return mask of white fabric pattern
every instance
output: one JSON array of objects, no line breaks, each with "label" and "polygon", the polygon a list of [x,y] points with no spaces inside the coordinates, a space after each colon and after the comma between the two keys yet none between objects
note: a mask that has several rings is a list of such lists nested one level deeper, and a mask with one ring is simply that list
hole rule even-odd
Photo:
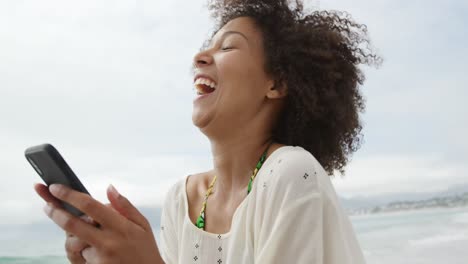
[{"label": "white fabric pattern", "polygon": [[187,177],[176,182],[167,193],[161,217],[160,252],[166,264],[214,263],[223,264],[282,264],[286,263],[307,264],[361,264],[365,262],[362,252],[349,219],[339,202],[334,188],[327,174],[312,154],[299,146],[284,146],[277,149],[268,157],[254,180],[251,193],[244,199],[234,213],[230,231],[225,234],[213,234],[197,228],[191,221],[188,215],[186,188]]}]

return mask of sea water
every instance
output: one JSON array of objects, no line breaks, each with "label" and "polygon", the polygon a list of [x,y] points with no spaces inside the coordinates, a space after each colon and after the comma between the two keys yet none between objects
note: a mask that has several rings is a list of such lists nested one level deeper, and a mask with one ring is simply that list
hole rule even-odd
[{"label": "sea water", "polygon": [[[463,264],[468,263],[468,207],[464,208],[444,209],[437,209],[354,216],[350,217],[368,264],[399,264],[403,263],[420,264],[436,264],[440,263]],[[64,239],[63,233],[57,228],[45,231],[41,230],[32,231],[28,229],[16,230],[12,229],[4,230],[0,227],[0,264],[49,264],[68,263],[64,255],[63,243]],[[159,227],[154,227],[156,239],[159,240]]]},{"label": "sea water", "polygon": [[440,209],[400,212],[350,217],[356,232],[366,259],[368,263],[385,264],[405,263],[418,264],[433,264],[437,263],[468,264],[468,207],[464,208]]}]

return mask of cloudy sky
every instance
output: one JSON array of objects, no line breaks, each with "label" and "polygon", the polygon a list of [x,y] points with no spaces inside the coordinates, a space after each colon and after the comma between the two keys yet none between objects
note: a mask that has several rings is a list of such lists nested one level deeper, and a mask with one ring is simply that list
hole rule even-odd
[{"label": "cloudy sky", "polygon": [[[212,24],[204,5],[206,1],[93,0],[71,1],[54,0],[32,1],[1,0],[0,5],[0,170],[2,182],[0,186],[0,224],[27,223],[43,219],[42,202],[33,191],[33,183],[41,181],[23,157],[23,152],[28,146],[49,142],[56,146],[93,195],[105,203],[105,188],[111,183],[136,204],[142,206],[160,206],[168,188],[178,180],[189,174],[209,169],[212,163],[209,141],[192,124],[191,115],[194,93],[191,82],[190,67],[193,57],[210,31]],[[358,22],[367,24],[373,43],[385,61],[380,69],[364,68],[368,78],[362,90],[367,102],[367,110],[362,117],[364,124],[364,144],[348,165],[346,178],[336,177],[333,182],[339,194],[346,197],[402,192],[424,192],[442,190],[456,184],[468,183],[468,140],[468,111],[463,102],[468,98],[466,66],[468,59],[468,3],[462,0],[432,1],[408,1],[334,0],[330,1],[310,1],[310,6],[326,9],[347,10]]]}]

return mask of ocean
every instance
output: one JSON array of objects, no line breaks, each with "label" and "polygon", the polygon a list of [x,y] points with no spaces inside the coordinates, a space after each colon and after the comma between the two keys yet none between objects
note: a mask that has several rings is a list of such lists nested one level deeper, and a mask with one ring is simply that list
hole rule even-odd
[{"label": "ocean", "polygon": [[[368,264],[394,264],[398,263],[425,264],[447,263],[456,264],[468,264],[468,208],[437,209],[355,216],[350,217]],[[0,264],[51,264],[68,263],[64,256],[63,245],[64,235],[55,227],[51,229],[51,223],[46,230],[31,232],[32,227],[24,228],[20,231],[11,228],[4,230],[0,227]],[[153,226],[157,241],[159,238],[158,227]]]},{"label": "ocean", "polygon": [[468,264],[468,207],[463,208],[437,209],[358,216],[351,217],[355,230],[368,263],[385,264],[405,263],[418,264],[434,264],[439,263],[464,264]]}]

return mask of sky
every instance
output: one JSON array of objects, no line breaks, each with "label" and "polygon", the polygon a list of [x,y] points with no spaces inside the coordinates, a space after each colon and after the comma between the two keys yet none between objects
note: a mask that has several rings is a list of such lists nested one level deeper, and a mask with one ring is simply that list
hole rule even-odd
[{"label": "sky", "polygon": [[[61,153],[92,195],[105,203],[105,189],[111,183],[137,206],[160,206],[169,187],[187,175],[210,169],[212,164],[209,140],[192,124],[191,116],[194,93],[190,68],[193,57],[214,26],[203,1],[95,0],[70,1],[48,0],[1,0],[0,5],[0,173],[0,198],[1,224],[25,224],[45,219],[42,209],[43,203],[33,191],[33,183],[42,181],[24,159],[24,151],[27,147],[47,142],[53,144]],[[335,0],[331,1],[309,1],[306,6],[312,8],[341,10],[349,12],[356,21],[367,25],[372,43],[385,61],[379,69],[363,67],[367,80],[361,88],[367,103],[366,112],[362,115],[364,143],[351,159],[344,178],[337,175],[332,180],[338,194],[344,197],[371,196],[389,193],[440,191],[457,184],[468,184],[468,141],[464,138],[468,133],[468,111],[464,104],[468,96],[466,66],[468,59],[468,17],[468,3],[462,0],[434,1],[408,1]]]}]

